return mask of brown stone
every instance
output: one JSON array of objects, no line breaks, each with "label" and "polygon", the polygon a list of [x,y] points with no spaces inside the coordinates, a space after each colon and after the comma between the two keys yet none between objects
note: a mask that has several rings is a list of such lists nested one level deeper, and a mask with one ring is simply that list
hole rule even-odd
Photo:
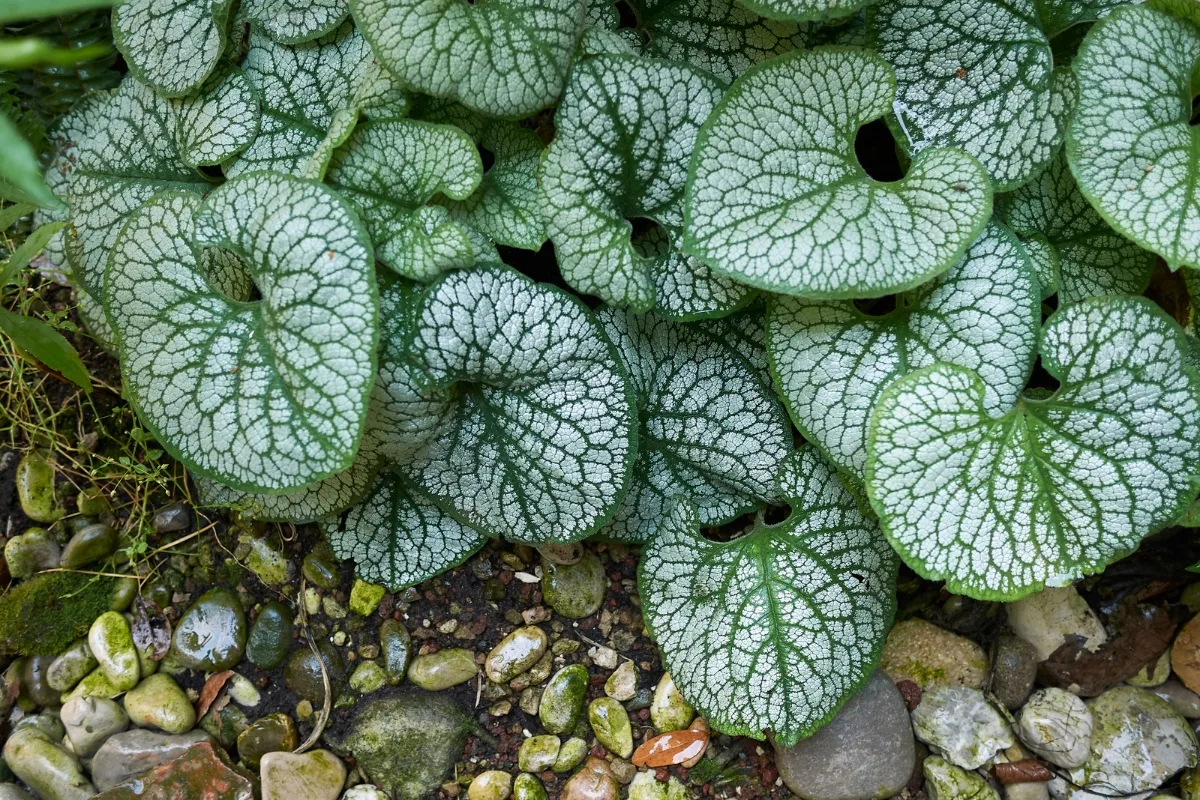
[{"label": "brown stone", "polygon": [[253,800],[254,796],[250,781],[234,770],[223,756],[223,752],[216,750],[210,742],[192,746],[181,756],[165,765],[155,768],[131,781],[111,788],[95,796],[94,800],[177,800],[182,797],[191,800]]},{"label": "brown stone", "polygon": [[1200,613],[1189,621],[1179,632],[1174,641],[1171,652],[1171,662],[1172,668],[1176,674],[1185,685],[1194,692],[1200,692]]}]

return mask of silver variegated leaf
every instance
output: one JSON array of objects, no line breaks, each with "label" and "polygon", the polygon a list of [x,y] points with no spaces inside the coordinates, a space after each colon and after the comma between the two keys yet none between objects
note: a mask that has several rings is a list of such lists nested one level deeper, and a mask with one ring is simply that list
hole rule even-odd
[{"label": "silver variegated leaf", "polygon": [[112,27],[114,40],[134,77],[166,96],[182,96],[196,91],[215,69],[226,45],[226,29],[233,0],[126,0],[113,10]]}]

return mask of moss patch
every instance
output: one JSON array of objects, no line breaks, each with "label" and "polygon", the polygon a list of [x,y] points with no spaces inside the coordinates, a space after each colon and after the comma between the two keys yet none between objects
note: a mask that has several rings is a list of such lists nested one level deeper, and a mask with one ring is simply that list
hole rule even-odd
[{"label": "moss patch", "polygon": [[86,634],[92,622],[102,613],[110,609],[114,588],[114,579],[70,573],[43,573],[16,585],[0,597],[0,655],[54,655],[63,651],[75,640]]}]

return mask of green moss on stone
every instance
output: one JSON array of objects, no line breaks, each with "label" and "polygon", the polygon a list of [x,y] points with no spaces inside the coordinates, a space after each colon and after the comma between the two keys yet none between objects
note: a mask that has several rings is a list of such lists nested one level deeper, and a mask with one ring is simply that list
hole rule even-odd
[{"label": "green moss on stone", "polygon": [[0,597],[0,655],[55,655],[68,648],[76,639],[85,636],[92,622],[111,607],[114,591],[115,579],[71,573],[42,573],[16,585]]}]

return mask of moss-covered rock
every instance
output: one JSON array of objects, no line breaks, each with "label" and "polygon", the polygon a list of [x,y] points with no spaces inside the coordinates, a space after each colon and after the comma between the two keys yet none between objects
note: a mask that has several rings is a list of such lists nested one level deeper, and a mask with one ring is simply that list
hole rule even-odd
[{"label": "moss-covered rock", "polygon": [[86,635],[93,621],[111,608],[117,583],[115,579],[64,572],[39,574],[15,586],[0,598],[0,655],[23,655],[39,653],[61,653],[77,639]]}]

